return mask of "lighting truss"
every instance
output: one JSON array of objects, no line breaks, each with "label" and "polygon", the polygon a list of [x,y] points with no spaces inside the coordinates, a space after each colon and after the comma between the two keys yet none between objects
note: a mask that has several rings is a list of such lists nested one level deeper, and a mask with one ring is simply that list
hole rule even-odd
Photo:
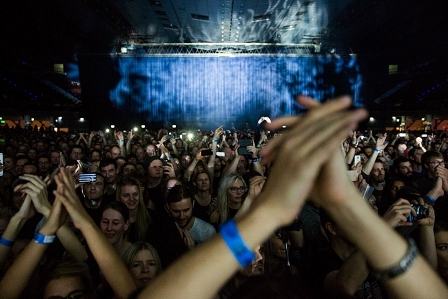
[{"label": "lighting truss", "polygon": [[313,44],[282,44],[260,43],[190,43],[186,44],[176,43],[150,43],[135,45],[125,53],[120,52],[121,46],[113,46],[109,52],[111,55],[130,56],[134,57],[137,56],[306,56],[319,54],[320,46]]}]

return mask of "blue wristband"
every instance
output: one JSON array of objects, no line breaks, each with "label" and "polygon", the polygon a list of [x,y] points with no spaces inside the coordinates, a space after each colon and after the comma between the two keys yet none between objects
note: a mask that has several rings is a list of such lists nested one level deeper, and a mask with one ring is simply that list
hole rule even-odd
[{"label": "blue wristband", "polygon": [[213,139],[213,143],[214,142],[218,143],[218,140],[217,139]]},{"label": "blue wristband", "polygon": [[374,147],[375,152],[379,153],[381,151],[379,149],[375,148]]},{"label": "blue wristband", "polygon": [[14,243],[14,241],[12,241],[2,238],[0,238],[0,245],[2,245],[6,247],[12,247]]},{"label": "blue wristband", "polygon": [[255,258],[255,254],[248,248],[244,241],[241,237],[234,221],[230,220],[220,227],[220,233],[226,244],[234,256],[242,267],[244,268],[250,265]]},{"label": "blue wristband", "polygon": [[55,235],[47,236],[39,233],[35,233],[34,236],[35,243],[40,244],[49,244],[53,243],[54,239],[55,239]]},{"label": "blue wristband", "polygon": [[427,196],[434,204],[435,200],[432,196],[427,195]]},{"label": "blue wristband", "polygon": [[254,163],[258,162],[258,158],[253,158],[255,159],[252,159],[253,164]]}]

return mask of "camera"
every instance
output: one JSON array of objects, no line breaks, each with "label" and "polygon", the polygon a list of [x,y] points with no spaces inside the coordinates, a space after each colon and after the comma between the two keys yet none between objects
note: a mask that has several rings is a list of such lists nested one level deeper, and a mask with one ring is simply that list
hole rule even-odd
[{"label": "camera", "polygon": [[415,222],[415,221],[429,217],[429,209],[419,204],[413,204],[411,205],[414,210],[415,210],[416,214],[416,216],[415,217],[412,213],[408,216],[407,221],[410,222]]}]

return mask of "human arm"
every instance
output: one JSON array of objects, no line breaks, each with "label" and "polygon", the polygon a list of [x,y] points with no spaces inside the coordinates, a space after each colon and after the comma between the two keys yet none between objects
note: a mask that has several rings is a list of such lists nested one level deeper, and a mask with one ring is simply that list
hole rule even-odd
[{"label": "human arm", "polygon": [[[270,180],[267,181],[263,191],[246,214],[236,221],[239,233],[249,248],[253,249],[262,242],[279,227],[289,224],[295,218],[309,193],[322,165],[334,151],[338,148],[340,140],[344,138],[347,128],[353,129],[354,123],[366,116],[363,112],[353,113],[342,110],[350,105],[350,101],[341,99],[329,102],[300,120],[295,128],[283,135],[287,143],[271,141],[269,145],[272,150],[267,156],[272,158],[274,152],[279,151],[276,162],[272,169]],[[211,298],[219,289],[240,267],[220,235],[216,235],[208,242],[181,257],[159,276],[140,294],[139,298]],[[187,271],[195,274],[187,278],[177,274],[181,271]],[[299,167],[306,161],[307,167]],[[166,286],[177,285],[175,289]],[[188,291],[180,293],[179,289]]]},{"label": "human arm", "polygon": [[121,153],[121,155],[124,155],[126,153],[125,144],[124,135],[122,131],[117,131],[119,132],[115,132],[115,136],[119,146]]},{"label": "human arm", "polygon": [[246,149],[247,151],[252,153],[252,164],[253,170],[257,172],[262,175],[264,175],[264,172],[260,162],[261,157],[258,156],[258,148],[256,148],[254,144],[251,146],[247,146]]},{"label": "human arm", "polygon": [[337,298],[353,298],[356,292],[368,276],[370,271],[364,254],[358,250],[354,250],[344,262],[339,270],[335,270],[327,274],[324,280],[324,288],[326,292]]},{"label": "human arm", "polygon": [[[52,207],[48,199],[48,193],[46,183],[37,176],[26,174],[24,176],[20,176],[19,178],[28,182],[17,189],[29,195],[36,210],[40,213],[47,219],[50,215]],[[84,247],[71,229],[65,223],[57,230],[56,234],[63,247],[76,259],[80,261],[85,261],[89,257]]]},{"label": "human arm", "polygon": [[[19,234],[23,226],[27,220],[34,216],[35,212],[31,199],[28,195],[26,197],[19,210],[16,214],[12,216],[2,236],[2,238],[9,241],[14,242]],[[11,247],[2,245],[0,245],[0,269],[3,269],[4,265],[12,246]]]},{"label": "human arm", "polygon": [[[352,185],[347,176],[339,175],[344,163],[343,158],[339,155],[334,155],[322,168],[311,192],[311,197],[317,205],[324,207],[346,238],[354,244],[365,255],[370,266],[375,270],[385,270],[397,265],[403,258],[409,247],[406,241],[402,238],[383,221],[379,221],[377,215],[361,197],[358,191]],[[407,271],[396,277],[382,282],[388,291],[391,298],[428,297],[427,289],[431,289],[432,298],[444,298],[448,296],[448,289],[420,255],[418,255]],[[309,106],[315,107],[320,104],[307,98]],[[421,288],[422,283],[426,284],[425,288]]]},{"label": "human arm", "polygon": [[352,164],[353,159],[355,155],[356,151],[357,142],[356,131],[352,131],[354,132],[351,132],[350,137],[351,137],[349,141],[349,149],[346,155],[345,156],[345,160],[347,164]]},{"label": "human arm", "polygon": [[435,217],[435,213],[433,207],[427,204],[423,204],[423,198],[419,203],[429,210],[429,217],[424,218],[416,221],[419,225],[419,241],[418,245],[422,255],[426,258],[426,260],[435,271],[438,264],[437,257],[437,253],[435,243],[434,229]]},{"label": "human arm", "polygon": [[131,293],[136,290],[136,286],[130,273],[123,261],[117,252],[84,209],[76,194],[74,183],[67,170],[61,169],[60,173],[56,178],[56,182],[58,187],[55,193],[56,199],[62,203],[73,221],[75,227],[81,231],[87,242],[88,246],[106,279],[109,284],[118,298],[128,298]]},{"label": "human arm", "polygon": [[201,150],[199,150],[196,154],[195,158],[191,161],[184,173],[184,178],[186,181],[190,181],[191,177],[196,166],[198,162],[202,159]]},{"label": "human arm", "polygon": [[[19,297],[29,281],[33,273],[40,262],[49,244],[39,244],[33,240],[32,240],[14,262],[5,274],[0,282],[0,293],[2,298],[15,298]],[[62,204],[56,199],[50,216],[45,224],[39,231],[39,233],[45,236],[53,236],[60,226],[65,221]]]},{"label": "human arm", "polygon": [[258,176],[253,178],[250,182],[249,189],[244,201],[241,206],[237,212],[235,216],[235,219],[241,217],[248,211],[254,200],[261,192],[262,189],[266,181],[266,177]]},{"label": "human arm", "polygon": [[134,131],[131,129],[128,134],[128,139],[126,143],[125,150],[126,151],[122,152],[122,156],[126,156],[131,153],[131,142],[135,135],[134,136]]},{"label": "human arm", "polygon": [[230,164],[226,167],[224,172],[224,176],[226,176],[230,174],[236,173],[237,167],[240,160],[240,157],[238,151],[239,147],[239,143],[234,146],[234,157]]},{"label": "human arm", "polygon": [[367,162],[364,166],[363,168],[363,172],[368,175],[369,175],[377,158],[379,153],[388,145],[385,141],[388,133],[384,133],[382,136],[377,139],[375,148],[374,149]]}]

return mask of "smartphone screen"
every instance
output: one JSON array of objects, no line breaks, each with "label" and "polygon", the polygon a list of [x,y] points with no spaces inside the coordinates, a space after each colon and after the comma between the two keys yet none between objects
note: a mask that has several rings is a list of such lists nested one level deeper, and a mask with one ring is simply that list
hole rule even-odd
[{"label": "smartphone screen", "polygon": [[201,155],[204,156],[209,156],[213,154],[213,151],[209,149],[210,150],[201,150]]},{"label": "smartphone screen", "polygon": [[[3,153],[0,153],[0,164],[3,164]],[[0,176],[3,176],[3,171],[4,170],[0,171]]]}]

